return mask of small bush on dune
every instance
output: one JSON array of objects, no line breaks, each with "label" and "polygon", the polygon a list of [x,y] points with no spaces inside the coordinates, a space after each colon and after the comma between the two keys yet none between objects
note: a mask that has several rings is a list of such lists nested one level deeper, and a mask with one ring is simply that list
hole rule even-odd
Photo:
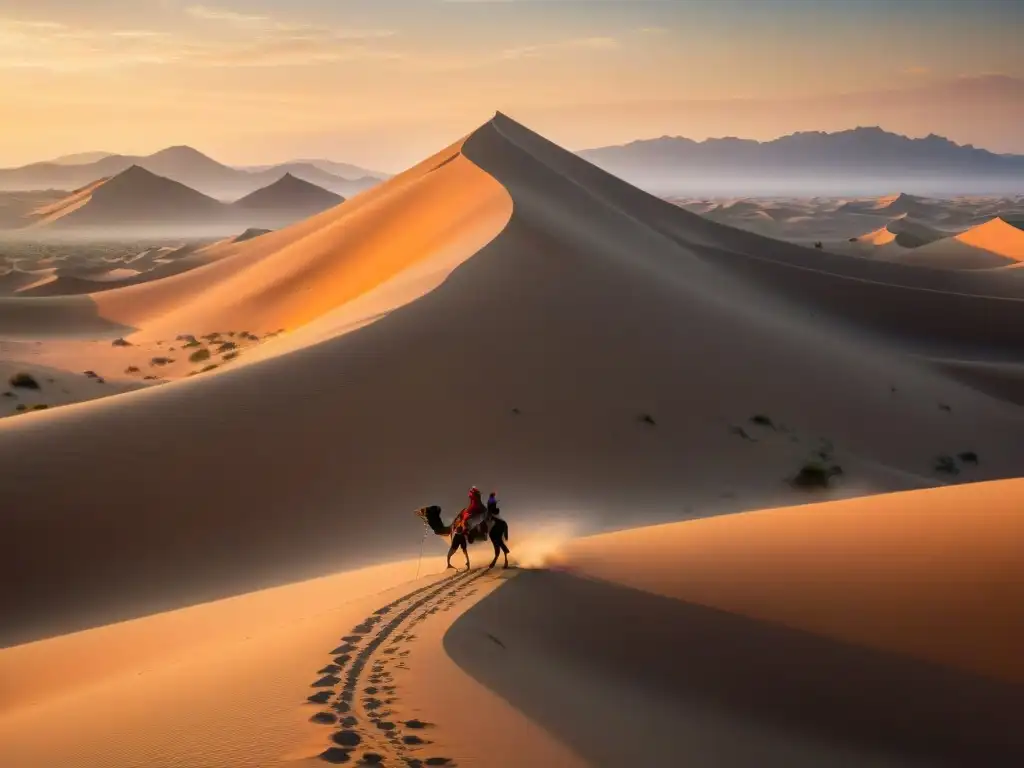
[{"label": "small bush on dune", "polygon": [[204,348],[198,350],[191,354],[189,358],[190,362],[197,363],[201,362],[210,358],[210,351]]},{"label": "small bush on dune", "polygon": [[193,339],[182,345],[183,350],[184,349],[202,346],[201,343],[197,340]]},{"label": "small bush on dune", "polygon": [[16,408],[17,412],[22,412],[26,411],[28,407],[24,404],[19,404]]},{"label": "small bush on dune", "polygon": [[828,488],[832,478],[843,473],[842,468],[838,465],[831,465],[817,461],[808,461],[791,480],[792,485],[801,488]]},{"label": "small bush on dune", "polygon": [[813,246],[817,249],[822,249],[824,244],[820,241],[816,241]]},{"label": "small bush on dune", "polygon": [[125,371],[126,374],[132,374],[140,372],[140,369],[136,366],[133,365],[126,368]]},{"label": "small bush on dune", "polygon": [[223,361],[229,361],[234,359],[239,356],[239,351],[231,351],[223,355]]},{"label": "small bush on dune", "polygon": [[174,362],[174,360],[170,358],[164,357],[155,357],[151,359],[150,364],[154,366],[163,366]]},{"label": "small bush on dune", "polygon": [[970,451],[958,453],[958,457],[962,463],[967,463],[977,465],[979,462],[977,453]]},{"label": "small bush on dune", "polygon": [[934,464],[935,471],[944,474],[954,475],[959,473],[959,469],[956,465],[955,460],[950,456],[944,455],[936,458]]},{"label": "small bush on dune", "polygon": [[752,423],[767,427],[774,428],[774,424],[771,418],[766,415],[762,414],[758,414],[751,417],[750,420]]},{"label": "small bush on dune", "polygon": [[29,374],[24,372],[20,372],[15,374],[10,378],[9,383],[12,387],[29,389],[33,389],[37,390],[41,388],[39,384],[35,378]]},{"label": "small bush on dune", "polygon": [[219,346],[218,351],[217,349],[218,354],[233,350],[237,348],[237,345],[233,342],[224,342]]},{"label": "small bush on dune", "polygon": [[132,344],[123,338],[118,338],[111,342],[112,346],[119,347],[125,347],[132,346]]},{"label": "small bush on dune", "polygon": [[35,411],[44,410],[48,409],[50,407],[46,404],[37,404],[32,406],[31,410]]},{"label": "small bush on dune", "polygon": [[206,366],[199,372],[208,372],[218,368],[220,366],[217,364],[211,364]]}]

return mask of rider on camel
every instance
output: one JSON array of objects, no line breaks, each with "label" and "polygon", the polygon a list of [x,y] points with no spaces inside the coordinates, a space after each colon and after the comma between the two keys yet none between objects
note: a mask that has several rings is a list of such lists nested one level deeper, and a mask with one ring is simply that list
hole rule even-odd
[{"label": "rider on camel", "polygon": [[457,524],[461,529],[465,529],[468,520],[473,516],[486,510],[481,497],[481,493],[478,488],[474,486],[469,491],[469,505],[461,511],[457,519]]}]

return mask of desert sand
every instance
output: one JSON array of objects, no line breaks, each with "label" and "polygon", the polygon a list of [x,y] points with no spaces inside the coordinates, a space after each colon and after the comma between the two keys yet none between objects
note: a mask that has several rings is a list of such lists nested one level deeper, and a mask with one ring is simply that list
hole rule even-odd
[{"label": "desert sand", "polygon": [[[1020,711],[1021,670],[1010,652],[1021,639],[1019,483],[1010,480],[1024,467],[1023,287],[1008,270],[938,270],[805,247],[727,225],[635,189],[501,115],[415,167],[329,210],[281,230],[209,245],[209,260],[177,274],[75,295],[0,296],[0,334],[17,364],[31,347],[50,370],[106,372],[173,344],[174,365],[203,348],[220,367],[196,376],[184,366],[144,389],[1,420],[0,608],[2,614],[0,750],[25,765],[317,765],[376,753],[389,765],[411,760],[493,765],[709,764],[838,765],[971,764],[968,758],[1018,760],[1024,753],[1007,714]],[[470,483],[497,485],[522,571],[441,574],[444,541],[423,537],[411,510],[435,502],[453,515]],[[575,540],[589,533],[669,521],[677,525]],[[826,487],[803,488],[794,478],[827,478]],[[225,338],[252,342],[221,351]]]}]

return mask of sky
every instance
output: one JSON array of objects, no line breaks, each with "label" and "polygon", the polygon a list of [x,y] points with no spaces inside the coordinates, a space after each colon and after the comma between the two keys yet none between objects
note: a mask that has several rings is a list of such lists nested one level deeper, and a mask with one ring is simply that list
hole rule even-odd
[{"label": "sky", "polygon": [[[402,169],[474,129],[499,109],[572,150],[668,134],[695,138],[729,135],[765,140],[796,130],[836,130],[866,123],[910,134],[934,132],[1001,152],[1024,152],[1024,134],[1012,122],[1024,84],[1024,47],[1017,44],[1024,22],[1024,1],[1006,0],[387,0],[0,0],[0,165],[12,166],[84,150],[147,154],[170,145],[189,144],[224,162],[258,164],[305,157],[328,157],[390,172]],[[974,82],[987,93],[968,109],[947,104],[948,89]],[[914,93],[917,106],[894,103],[887,91]]]}]

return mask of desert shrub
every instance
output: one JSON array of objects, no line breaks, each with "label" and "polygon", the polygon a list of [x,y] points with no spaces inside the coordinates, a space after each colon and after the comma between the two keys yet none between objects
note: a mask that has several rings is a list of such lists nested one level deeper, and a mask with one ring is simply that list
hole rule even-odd
[{"label": "desert shrub", "polygon": [[182,345],[183,350],[184,349],[202,346],[201,343],[197,340],[193,339]]},{"label": "desert shrub", "polygon": [[959,473],[959,470],[953,457],[947,455],[943,455],[936,458],[933,465],[935,470],[940,473],[953,475]]},{"label": "desert shrub", "polygon": [[125,373],[128,374],[138,373],[140,370],[137,366],[131,365],[133,366],[130,366],[125,369]]},{"label": "desert shrub", "polygon": [[188,334],[182,334],[177,336],[175,340],[181,342],[191,342],[196,340],[194,335]]},{"label": "desert shrub", "polygon": [[27,406],[24,404],[19,404],[15,409],[19,412],[23,412],[27,410]]},{"label": "desert shrub", "polygon": [[219,346],[218,351],[217,349],[218,354],[233,350],[237,348],[237,344],[233,342],[224,342]]},{"label": "desert shrub", "polygon": [[46,404],[36,404],[31,407],[31,410],[36,411],[45,410],[49,408],[50,407]]},{"label": "desert shrub", "polygon": [[972,451],[966,451],[958,454],[958,458],[959,458],[961,462],[966,463],[977,465],[979,462],[977,453]]},{"label": "desert shrub", "polygon": [[132,344],[123,338],[117,338],[111,342],[112,346],[119,347],[125,347],[132,346]]},{"label": "desert shrub", "polygon": [[208,372],[218,368],[220,366],[217,364],[211,364],[206,366],[199,372]]},{"label": "desert shrub", "polygon": [[96,378],[99,376],[98,375],[95,371],[89,370],[83,372],[83,375],[90,378]]},{"label": "desert shrub", "polygon": [[41,388],[37,380],[30,374],[24,372],[20,372],[13,375],[9,381],[10,386],[17,388],[32,389],[37,390]]},{"label": "desert shrub", "polygon": [[223,360],[228,361],[232,360],[238,357],[240,353],[237,351],[231,351],[223,355]]},{"label": "desert shrub", "polygon": [[190,362],[197,363],[201,362],[210,358],[210,350],[203,348],[192,353],[189,357]]},{"label": "desert shrub", "polygon": [[758,425],[763,426],[774,428],[774,424],[771,418],[766,415],[762,414],[758,414],[751,417],[750,420],[753,423]]},{"label": "desert shrub", "polygon": [[849,242],[854,243],[858,241],[858,238],[856,237],[851,237],[850,239],[849,237]]},{"label": "desert shrub", "polygon": [[838,465],[830,465],[817,461],[810,461],[805,463],[791,481],[794,486],[802,488],[828,488],[832,478],[842,474],[842,468]]},{"label": "desert shrub", "polygon": [[147,375],[143,377],[143,380],[157,380],[158,378],[157,376],[153,375]]},{"label": "desert shrub", "polygon": [[219,339],[221,335],[219,332],[213,332],[200,337],[209,341],[215,341]]},{"label": "desert shrub", "polygon": [[151,359],[150,364],[153,366],[163,366],[174,362],[173,359],[165,357],[155,357]]},{"label": "desert shrub", "polygon": [[820,241],[816,241],[813,246],[817,249],[822,249],[824,244]]}]

